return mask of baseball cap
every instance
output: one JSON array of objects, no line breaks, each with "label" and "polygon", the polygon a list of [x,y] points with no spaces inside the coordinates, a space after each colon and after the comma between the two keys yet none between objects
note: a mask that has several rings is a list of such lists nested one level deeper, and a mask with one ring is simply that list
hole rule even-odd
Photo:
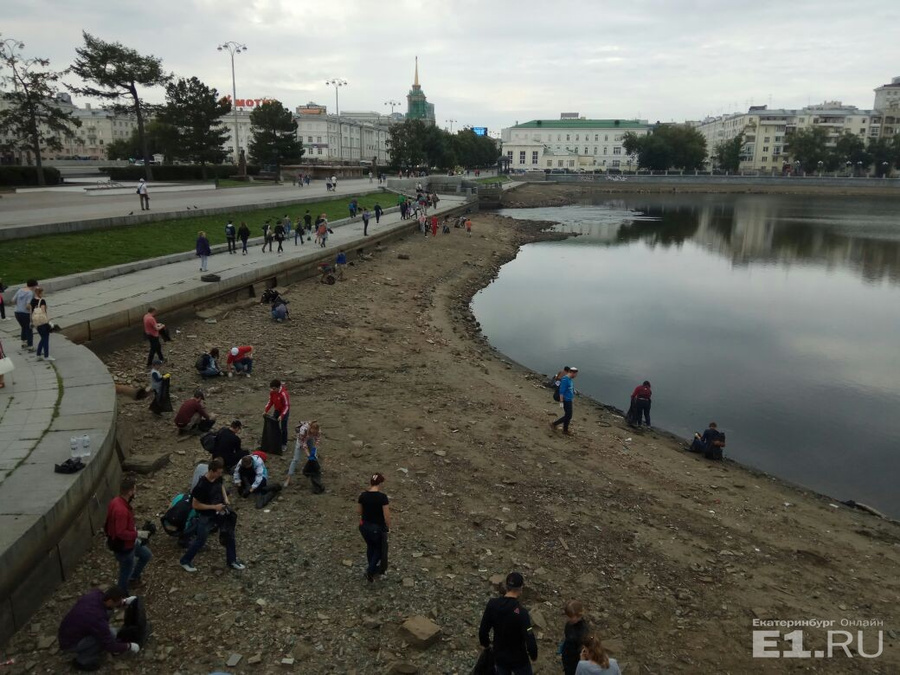
[{"label": "baseball cap", "polygon": [[232,356],[237,356],[239,352],[238,348],[236,347],[232,347],[234,348],[231,348],[230,352]]},{"label": "baseball cap", "polygon": [[195,398],[199,398],[205,400],[205,396],[203,391],[201,390],[203,389],[196,389],[193,395]]},{"label": "baseball cap", "polygon": [[579,369],[577,367],[571,366],[569,369],[570,372],[578,372]]},{"label": "baseball cap", "polygon": [[506,578],[505,585],[507,589],[513,589],[513,590],[522,588],[524,585],[524,578],[522,574],[517,572],[511,572]]}]

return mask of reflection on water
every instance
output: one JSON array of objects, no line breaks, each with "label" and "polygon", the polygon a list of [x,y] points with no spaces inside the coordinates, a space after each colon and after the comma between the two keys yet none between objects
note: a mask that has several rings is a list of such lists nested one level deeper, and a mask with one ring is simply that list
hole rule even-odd
[{"label": "reflection on water", "polygon": [[477,295],[472,305],[486,335],[498,349],[539,372],[550,373],[567,363],[580,366],[579,390],[623,408],[633,387],[645,378],[654,384],[653,423],[686,436],[715,419],[729,436],[729,454],[736,459],[842,499],[857,499],[900,516],[900,497],[895,484],[900,466],[900,351],[897,344],[900,333],[900,231],[894,201],[761,196],[632,195],[569,207],[505,210],[504,216],[561,222],[559,227],[585,236],[527,246],[500,273],[496,282]]},{"label": "reflection on water", "polygon": [[[852,269],[868,281],[900,282],[900,242],[897,229],[900,224],[900,202],[890,198],[838,198],[758,195],[739,196],[727,195],[664,195],[614,199],[600,198],[582,205],[581,213],[560,229],[581,233],[594,241],[618,244],[639,240],[651,246],[680,246],[689,240],[702,244],[731,260],[736,265],[771,262],[782,264],[794,262]],[[507,210],[503,214],[530,219],[558,219],[559,208]]]}]

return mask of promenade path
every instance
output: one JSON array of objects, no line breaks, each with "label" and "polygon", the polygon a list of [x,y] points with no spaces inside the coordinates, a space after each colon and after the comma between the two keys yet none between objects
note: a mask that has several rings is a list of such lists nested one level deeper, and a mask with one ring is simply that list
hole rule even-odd
[{"label": "promenade path", "polygon": [[[15,227],[49,225],[53,223],[128,216],[131,212],[141,215],[137,193],[127,195],[115,195],[99,193],[75,193],[68,191],[55,192],[41,191],[4,194],[0,200],[0,229]],[[153,192],[153,183],[149,184],[151,212],[154,216],[197,209],[218,208],[258,204],[263,209],[267,203],[314,197],[326,200],[380,189],[376,179],[371,183],[366,179],[339,179],[337,192],[327,192],[324,180],[314,180],[309,187],[300,188],[287,183],[280,185],[228,188],[213,190],[206,189],[180,192]],[[125,186],[138,184],[126,182]]]}]

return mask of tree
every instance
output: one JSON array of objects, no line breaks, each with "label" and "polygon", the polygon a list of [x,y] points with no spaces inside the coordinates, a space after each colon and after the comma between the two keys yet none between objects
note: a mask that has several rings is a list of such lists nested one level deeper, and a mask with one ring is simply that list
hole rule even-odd
[{"label": "tree", "polygon": [[828,131],[825,127],[815,126],[804,129],[801,129],[787,135],[785,139],[785,152],[791,156],[794,161],[799,161],[804,171],[810,173],[815,172],[819,166],[819,162],[825,163],[832,160],[827,147]]},{"label": "tree", "polygon": [[742,132],[733,138],[727,141],[723,141],[716,145],[714,151],[713,158],[720,169],[729,172],[734,173],[739,172],[744,142],[744,136]]},{"label": "tree", "polygon": [[900,166],[900,136],[894,136],[894,139],[870,139],[867,150],[869,162],[865,165],[874,164],[876,175],[880,177],[890,172],[891,165]]},{"label": "tree", "polygon": [[832,151],[833,159],[829,164],[836,168],[849,165],[853,171],[860,171],[864,169],[868,169],[872,162],[872,155],[866,150],[866,146],[862,138],[849,132],[846,132],[838,138]]},{"label": "tree", "polygon": [[395,124],[391,126],[388,142],[391,164],[397,168],[419,166],[425,162],[426,158],[425,150],[426,130],[427,125],[423,121],[415,119],[407,119],[401,124]]},{"label": "tree", "polygon": [[170,82],[166,88],[166,104],[159,113],[159,120],[171,126],[176,134],[177,142],[173,148],[173,157],[180,159],[185,159],[205,166],[207,163],[220,164],[228,154],[222,147],[228,136],[222,117],[231,111],[231,104],[226,98],[220,98],[216,89],[209,87],[195,77]]},{"label": "tree", "polygon": [[[180,141],[178,130],[173,126],[159,120],[151,120],[146,124],[145,135],[149,155],[162,154],[167,163],[176,157]],[[142,145],[137,129],[134,129],[128,139],[118,139],[106,145],[107,155],[109,159],[133,161],[142,156]]]},{"label": "tree", "polygon": [[5,83],[12,86],[13,91],[0,94],[7,105],[0,113],[0,132],[8,137],[12,148],[34,154],[37,171],[38,185],[46,185],[42,162],[42,148],[62,149],[61,137],[74,138],[74,128],[81,127],[81,121],[70,111],[64,110],[56,103],[57,83],[65,73],[49,70],[49,59],[40,58],[22,59],[15,49],[24,47],[23,43],[2,42],[0,46],[0,61],[10,72],[2,78]]},{"label": "tree", "polygon": [[144,160],[146,180],[152,180],[152,173],[144,120],[158,107],[147,103],[141,98],[138,87],[164,86],[172,77],[164,72],[161,60],[153,56],[143,56],[135,50],[118,43],[105,42],[83,30],[84,46],[76,50],[77,57],[70,70],[85,82],[84,86],[71,86],[71,92],[111,102],[111,110],[121,114],[133,114],[136,120],[141,153]]},{"label": "tree", "polygon": [[622,144],[628,154],[638,154],[638,167],[653,170],[665,170],[672,169],[693,170],[702,168],[706,157],[706,141],[702,134],[691,126],[673,124],[658,125],[647,135],[639,136],[631,132],[626,133]]},{"label": "tree", "polygon": [[250,117],[252,139],[249,144],[249,152],[251,160],[259,164],[274,164],[278,170],[284,162],[298,162],[304,153],[302,143],[297,136],[297,124],[289,110],[285,109],[281,101],[273,100],[261,104],[252,111]]}]

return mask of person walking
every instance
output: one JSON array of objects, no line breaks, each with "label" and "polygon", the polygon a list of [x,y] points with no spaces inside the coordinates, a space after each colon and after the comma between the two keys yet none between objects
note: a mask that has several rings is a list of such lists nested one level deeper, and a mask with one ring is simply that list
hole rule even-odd
[{"label": "person walking", "polygon": [[200,259],[201,263],[200,270],[202,272],[207,272],[208,258],[211,254],[211,247],[204,231],[199,231],[196,244],[196,254]]},{"label": "person walking", "polygon": [[234,525],[237,517],[228,509],[230,502],[222,478],[224,471],[222,459],[214,458],[209,463],[207,473],[201,477],[191,493],[192,507],[198,514],[196,519],[197,525],[194,540],[179,562],[182,568],[189,573],[198,572],[192,563],[195,556],[205,544],[213,525],[218,525],[219,541],[224,545],[226,552],[226,565],[235,570],[243,570],[247,567],[236,558],[236,545]]},{"label": "person walking", "polygon": [[600,640],[595,636],[589,636],[585,639],[581,654],[581,658],[574,673],[577,675],[621,675],[621,671],[616,660],[609,657]]},{"label": "person walking", "polygon": [[431,225],[432,237],[436,237],[438,229],[439,223],[439,219],[436,215],[432,215],[431,220]]},{"label": "person walking", "polygon": [[570,366],[564,366],[562,370],[557,373],[553,379],[554,392],[553,395],[553,400],[557,402],[561,401],[559,390],[561,381],[563,377],[567,375],[570,371]]},{"label": "person walking", "polygon": [[231,219],[229,219],[225,227],[226,242],[227,242],[229,254],[237,254],[236,243],[236,238],[237,230]]},{"label": "person walking", "polygon": [[104,528],[107,538],[107,545],[113,553],[119,565],[118,586],[127,594],[130,586],[138,587],[142,585],[141,575],[146,566],[152,558],[152,552],[138,537],[132,505],[136,492],[136,481],[132,478],[126,477],[121,480],[119,494],[109,502]]},{"label": "person walking", "polygon": [[19,288],[14,295],[12,300],[15,305],[14,315],[20,326],[20,335],[22,343],[22,348],[28,351],[33,351],[33,332],[31,318],[32,305],[31,303],[34,298],[34,290],[38,285],[37,279],[29,279],[24,287]]},{"label": "person walking", "polygon": [[270,393],[269,400],[264,410],[264,414],[269,414],[270,410],[274,410],[273,416],[280,421],[281,431],[282,452],[286,451],[288,436],[288,424],[290,409],[290,397],[285,385],[279,379],[273,379],[270,383]]},{"label": "person walking", "polygon": [[564,412],[563,416],[551,423],[551,427],[555,430],[559,424],[563,424],[564,433],[568,435],[573,435],[568,428],[571,421],[573,413],[574,389],[574,380],[578,373],[578,368],[574,367],[570,367],[569,372],[560,379],[559,393]]},{"label": "person walking", "polygon": [[250,231],[245,221],[242,221],[240,226],[238,230],[238,236],[242,243],[242,255],[248,255],[248,250],[247,246],[250,235]]},{"label": "person walking", "polygon": [[272,245],[274,241],[274,232],[272,226],[267,219],[262,227],[263,233],[264,242],[262,246],[262,251],[265,252],[267,245],[269,248],[269,252],[272,252]]},{"label": "person walking", "polygon": [[31,316],[32,325],[37,331],[39,335],[39,340],[36,353],[38,360],[56,361],[49,354],[49,343],[51,328],[51,324],[48,312],[47,303],[43,296],[43,288],[37,285],[34,289],[34,297],[31,302],[32,309]]},{"label": "person walking", "polygon": [[139,196],[141,211],[150,210],[149,201],[149,195],[147,185],[144,178],[140,178],[136,191]]},{"label": "person walking", "polygon": [[[280,221],[274,226],[274,237],[278,244],[277,252],[279,255],[283,253],[283,244],[286,234],[284,226]],[[270,250],[271,252],[271,245]]]},{"label": "person walking", "polygon": [[564,675],[575,675],[581,657],[583,644],[590,632],[589,626],[584,617],[584,608],[581,602],[573,599],[567,602],[564,607],[564,613],[566,617],[566,622],[564,628],[564,639],[560,651]]},{"label": "person walking", "polygon": [[472,231],[472,223],[471,218],[467,217],[465,221],[465,226],[466,232],[469,237],[471,237]]},{"label": "person walking", "polygon": [[650,382],[646,380],[643,383],[635,388],[631,396],[631,404],[633,412],[632,425],[639,428],[643,417],[648,428],[651,426],[650,417],[650,413],[652,393]]},{"label": "person walking", "polygon": [[332,191],[336,192],[337,186],[337,177],[334,175],[331,176]]},{"label": "person walking", "polygon": [[359,530],[366,544],[366,556],[367,564],[365,576],[370,583],[374,581],[374,575],[385,572],[380,567],[383,555],[383,550],[391,525],[391,516],[388,496],[381,491],[381,486],[386,479],[380,472],[371,476],[369,488],[359,496],[358,501],[357,512],[360,518]]},{"label": "person walking", "polygon": [[373,209],[376,222],[376,225],[379,224],[381,216],[383,215],[383,209],[377,201]]},{"label": "person walking", "polygon": [[497,675],[533,675],[531,663],[538,659],[538,649],[528,611],[521,605],[519,600],[524,588],[524,576],[517,572],[511,572],[506,578],[505,584],[506,592],[504,596],[489,600],[483,614],[479,629],[479,643],[486,649],[491,647],[491,632],[493,632],[493,650]]},{"label": "person walking", "polygon": [[303,422],[295,428],[296,437],[293,457],[288,469],[288,474],[283,484],[287,488],[295,473],[298,464],[303,457],[317,459],[318,455],[317,449],[320,436],[320,426],[316,420]]},{"label": "person walking", "polygon": [[324,248],[326,245],[328,234],[328,222],[323,213],[321,219],[318,226],[317,233],[317,239],[319,243],[320,247]]},{"label": "person walking", "polygon": [[141,647],[135,642],[128,642],[117,640],[116,632],[109,623],[110,617],[115,610],[122,608],[134,601],[134,597],[126,597],[126,593],[117,586],[113,586],[104,591],[95,588],[79,598],[63,619],[59,627],[57,637],[60,650],[75,655],[72,665],[76,671],[95,671],[100,669],[106,652],[118,655],[126,653],[139,653]]},{"label": "person walking", "polygon": [[160,331],[165,328],[165,324],[159,323],[156,318],[157,308],[151,305],[143,318],[143,327],[145,335],[150,344],[147,360],[147,368],[153,364],[154,356],[162,362],[165,360],[161,350]]},{"label": "person walking", "polygon": [[312,234],[312,217],[309,210],[307,209],[303,217],[304,226],[309,236],[313,235]]},{"label": "person walking", "polygon": [[373,172],[369,170],[368,175],[369,183],[372,183],[373,181]]},{"label": "person walking", "polygon": [[301,246],[304,242],[303,235],[305,229],[305,225],[302,225],[300,217],[298,217],[296,221],[296,225],[294,229],[294,243],[296,247],[298,244],[298,236],[299,238],[299,243]]},{"label": "person walking", "polygon": [[3,348],[2,341],[0,341],[0,389],[5,388],[5,374],[12,371],[15,368],[10,359],[7,358]]},{"label": "person walking", "polygon": [[367,231],[371,215],[367,207],[363,209],[362,217],[364,228],[364,236],[367,236]]}]

